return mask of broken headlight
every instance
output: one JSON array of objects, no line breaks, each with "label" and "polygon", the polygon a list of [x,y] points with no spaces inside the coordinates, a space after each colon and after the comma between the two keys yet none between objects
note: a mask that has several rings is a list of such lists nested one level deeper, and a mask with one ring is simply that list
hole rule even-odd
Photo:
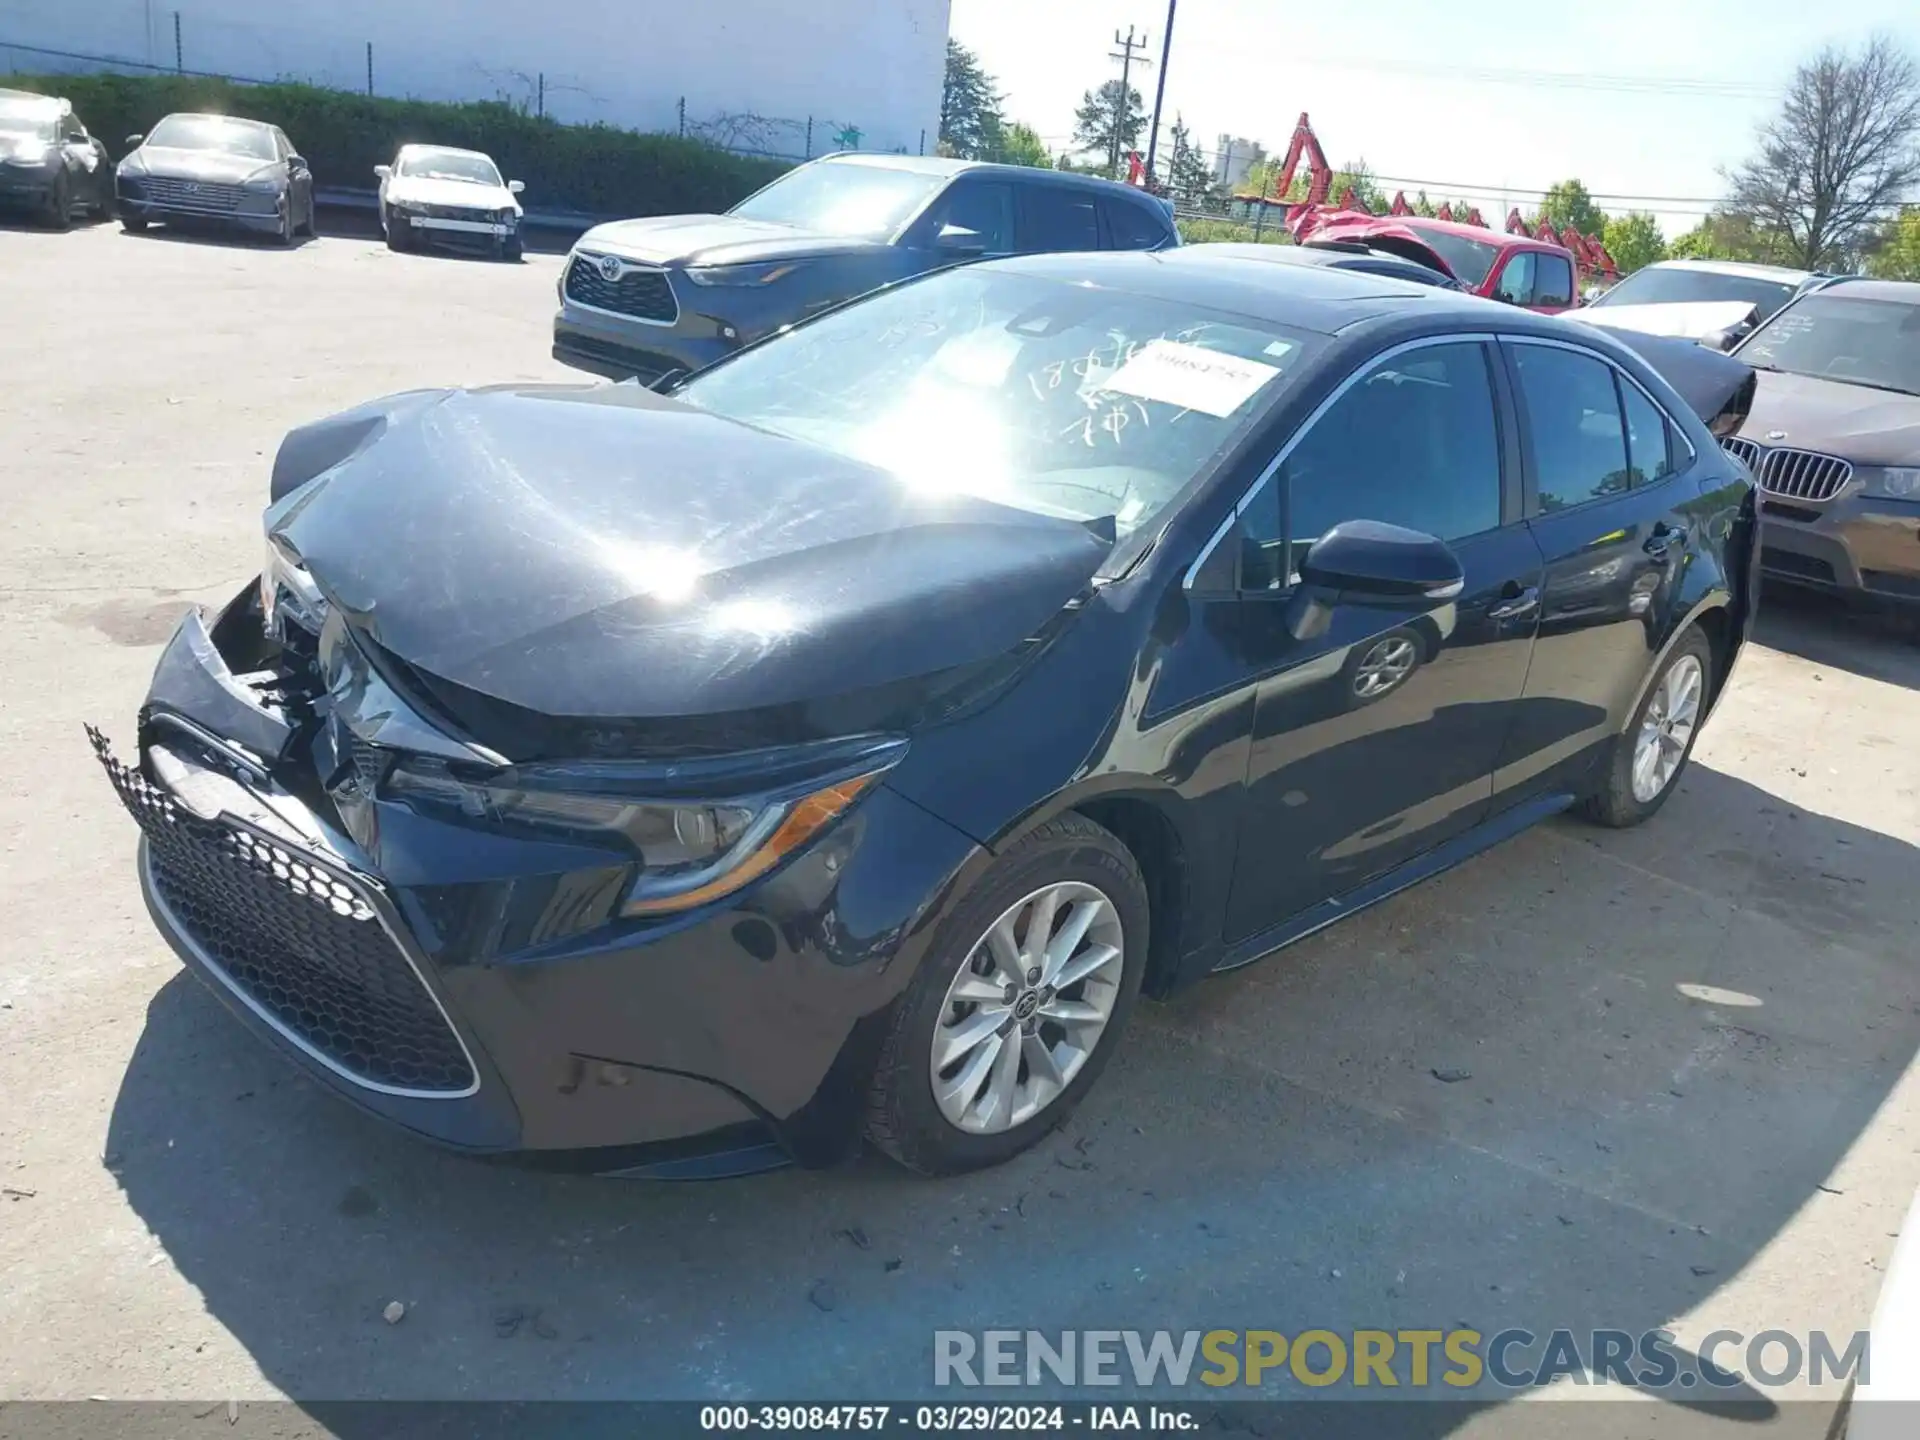
[{"label": "broken headlight", "polygon": [[659,915],[689,909],[738,891],[813,840],[851,806],[886,766],[835,780],[756,797],[715,801],[644,798],[617,793],[622,781],[617,773],[603,772],[596,787],[593,767],[524,766],[471,779],[440,761],[410,757],[388,774],[382,789],[386,797],[420,811],[591,842],[617,841],[630,850],[641,868],[621,908],[626,915]]},{"label": "broken headlight", "polygon": [[313,579],[299,560],[286,552],[269,536],[259,582],[261,615],[266,632],[271,639],[284,640],[283,620],[290,620],[304,630],[317,635],[325,615],[326,603]]}]

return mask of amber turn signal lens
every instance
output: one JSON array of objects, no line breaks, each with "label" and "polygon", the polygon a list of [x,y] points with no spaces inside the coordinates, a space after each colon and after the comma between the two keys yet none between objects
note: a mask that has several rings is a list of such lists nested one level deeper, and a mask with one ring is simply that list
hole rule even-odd
[{"label": "amber turn signal lens", "polygon": [[659,915],[691,909],[731,894],[767,872],[807,843],[848,808],[879,775],[871,774],[847,780],[813,793],[794,803],[789,813],[760,847],[719,877],[699,887],[674,894],[631,900],[624,908],[629,916]]}]

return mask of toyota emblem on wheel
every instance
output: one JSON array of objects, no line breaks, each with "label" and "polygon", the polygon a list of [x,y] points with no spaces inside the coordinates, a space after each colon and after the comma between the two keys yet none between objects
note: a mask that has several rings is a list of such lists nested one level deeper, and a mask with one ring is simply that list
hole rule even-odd
[{"label": "toyota emblem on wheel", "polygon": [[598,268],[603,278],[609,282],[617,282],[621,276],[623,269],[622,263],[617,257],[607,256],[600,259]]}]

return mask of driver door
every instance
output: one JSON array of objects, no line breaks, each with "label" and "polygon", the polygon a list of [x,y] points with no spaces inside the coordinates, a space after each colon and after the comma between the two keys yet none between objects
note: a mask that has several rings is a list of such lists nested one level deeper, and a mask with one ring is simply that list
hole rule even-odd
[{"label": "driver door", "polygon": [[[1483,338],[1446,336],[1399,346],[1361,368],[1289,443],[1273,473],[1242,514],[1242,622],[1258,681],[1244,816],[1228,907],[1227,942],[1242,941],[1360,886],[1474,826],[1490,812],[1493,774],[1525,685],[1539,611],[1542,553],[1522,521],[1517,445],[1497,377],[1495,347]],[[1314,540],[1338,523],[1362,519],[1392,523],[1448,541],[1465,573],[1464,591],[1452,602],[1366,600],[1315,591],[1300,579],[1300,563]]]}]

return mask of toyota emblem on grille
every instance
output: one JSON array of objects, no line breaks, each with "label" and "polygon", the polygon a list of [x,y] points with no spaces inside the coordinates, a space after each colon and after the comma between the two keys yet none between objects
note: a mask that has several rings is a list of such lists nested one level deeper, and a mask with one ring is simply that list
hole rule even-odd
[{"label": "toyota emblem on grille", "polygon": [[1766,437],[1769,441],[1777,441],[1787,439],[1787,431],[1775,429],[1767,432]]},{"label": "toyota emblem on grille", "polygon": [[604,256],[599,262],[599,270],[602,277],[609,282],[617,282],[621,276],[623,268],[622,263],[616,256]]}]

